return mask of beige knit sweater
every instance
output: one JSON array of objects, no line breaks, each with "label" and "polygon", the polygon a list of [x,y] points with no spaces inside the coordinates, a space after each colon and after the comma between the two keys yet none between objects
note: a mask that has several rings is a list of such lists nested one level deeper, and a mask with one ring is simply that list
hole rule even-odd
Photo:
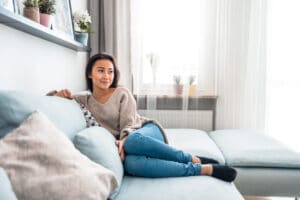
[{"label": "beige knit sweater", "polygon": [[83,104],[92,114],[96,120],[100,125],[108,130],[115,136],[120,139],[129,134],[136,129],[141,128],[144,123],[152,122],[158,125],[162,132],[165,140],[167,143],[167,138],[165,133],[161,125],[155,120],[149,119],[141,116],[137,113],[136,106],[136,102],[134,98],[129,90],[123,87],[117,87],[109,99],[103,104],[99,102],[91,95],[73,95],[74,99],[79,103]]}]

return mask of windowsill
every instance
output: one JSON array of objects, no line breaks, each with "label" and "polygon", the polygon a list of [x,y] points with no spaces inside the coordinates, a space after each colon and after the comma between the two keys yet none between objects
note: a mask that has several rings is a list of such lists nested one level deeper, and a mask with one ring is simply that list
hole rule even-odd
[{"label": "windowsill", "polygon": [[213,98],[211,99],[218,98],[214,89],[200,89],[196,84],[193,93],[190,93],[190,86],[188,85],[183,85],[182,91],[182,95],[175,95],[174,86],[174,84],[162,84],[158,85],[142,84],[142,86],[141,86],[134,91],[135,92],[139,94],[139,96],[155,96],[160,98],[164,97],[175,98],[181,98],[189,96],[189,98]]},{"label": "windowsill", "polygon": [[173,99],[181,99],[185,98],[194,99],[217,99],[218,96],[216,95],[199,95],[193,96],[177,95],[136,95],[135,93],[134,97],[136,98],[138,96],[140,98],[152,97],[156,97],[158,99],[166,98]]},{"label": "windowsill", "polygon": [[50,29],[28,19],[20,15],[7,10],[4,8],[0,7],[0,23],[5,25],[16,29],[30,34],[35,36],[57,44],[77,51],[90,51],[89,47],[85,46],[71,38],[62,36],[63,35],[59,35]]},{"label": "windowsill", "polygon": [[161,95],[134,95],[134,96],[137,101],[137,108],[140,109],[147,109],[148,102],[148,98],[154,99],[155,102],[156,100],[156,104],[155,108],[158,110],[182,110],[185,104],[188,110],[211,110],[215,111],[216,106],[217,96],[215,95],[207,95],[191,96],[187,97],[183,96]]}]

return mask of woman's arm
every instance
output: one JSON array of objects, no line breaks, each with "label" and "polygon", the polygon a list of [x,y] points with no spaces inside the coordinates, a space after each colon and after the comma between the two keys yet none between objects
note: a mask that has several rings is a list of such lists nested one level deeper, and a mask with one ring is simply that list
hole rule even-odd
[{"label": "woman's arm", "polygon": [[136,102],[133,96],[130,91],[126,90],[126,93],[122,96],[120,104],[120,139],[121,139],[126,136],[131,132],[135,130],[141,126],[140,122],[138,120],[138,116],[136,108]]},{"label": "woman's arm", "polygon": [[46,94],[49,96],[57,96],[69,99],[73,99],[73,96],[71,92],[69,91],[71,90],[65,89],[59,91],[53,90],[55,91],[50,91],[50,92]]},{"label": "woman's arm", "polygon": [[127,136],[124,137],[120,140],[116,140],[115,143],[118,147],[118,152],[120,157],[122,161],[125,159],[125,152],[123,146],[124,148],[125,139],[126,141]]},{"label": "woman's arm", "polygon": [[125,153],[123,147],[128,134],[134,130],[136,129],[137,118],[136,103],[134,98],[132,94],[126,89],[124,93],[121,98],[120,105],[120,132],[120,140],[116,140],[116,145],[118,146],[119,154],[122,161],[125,157]]}]

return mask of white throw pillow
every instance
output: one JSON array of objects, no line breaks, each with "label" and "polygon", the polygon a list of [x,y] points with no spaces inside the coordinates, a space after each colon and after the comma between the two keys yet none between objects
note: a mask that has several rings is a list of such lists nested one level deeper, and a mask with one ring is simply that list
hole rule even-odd
[{"label": "white throw pillow", "polygon": [[47,119],[45,115],[39,112],[34,112],[17,128],[0,140],[0,166],[6,170],[18,199],[23,200],[75,200],[79,199],[90,200],[97,200],[106,199],[113,190],[117,188],[117,182],[113,172],[90,160],[76,149],[70,140]]}]

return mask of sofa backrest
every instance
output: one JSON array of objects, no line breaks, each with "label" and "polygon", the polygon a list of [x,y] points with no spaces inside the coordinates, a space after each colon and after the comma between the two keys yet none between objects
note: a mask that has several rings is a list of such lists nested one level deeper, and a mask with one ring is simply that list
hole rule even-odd
[{"label": "sofa backrest", "polygon": [[31,94],[27,92],[13,91],[5,91],[1,90],[0,93],[0,138],[3,137],[12,130],[18,127],[32,112],[37,110],[43,113],[61,130],[73,141],[75,134],[86,127],[86,123],[83,115],[81,110],[79,106],[74,100],[70,100],[54,96],[47,96],[37,95]]}]

